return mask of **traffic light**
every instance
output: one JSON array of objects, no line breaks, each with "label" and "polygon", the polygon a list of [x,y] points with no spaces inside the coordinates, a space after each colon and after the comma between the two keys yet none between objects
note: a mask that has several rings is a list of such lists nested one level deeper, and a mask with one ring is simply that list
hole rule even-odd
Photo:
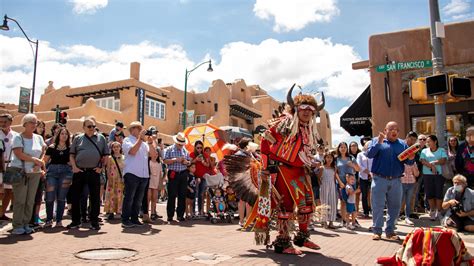
[{"label": "traffic light", "polygon": [[437,74],[439,75],[435,75],[426,77],[426,85],[427,95],[432,96],[445,94],[449,92],[448,75],[449,74]]},{"label": "traffic light", "polygon": [[423,77],[412,80],[410,80],[409,85],[409,95],[412,100],[417,101],[424,101],[428,100],[427,91],[424,77]]},{"label": "traffic light", "polygon": [[456,75],[450,75],[450,88],[451,86],[450,94],[454,97],[461,97],[470,98],[472,94],[471,91],[471,82],[469,78],[463,78],[459,77]]},{"label": "traffic light", "polygon": [[66,125],[67,123],[67,121],[68,117],[67,112],[61,111],[59,114],[59,123],[64,124],[62,125]]}]

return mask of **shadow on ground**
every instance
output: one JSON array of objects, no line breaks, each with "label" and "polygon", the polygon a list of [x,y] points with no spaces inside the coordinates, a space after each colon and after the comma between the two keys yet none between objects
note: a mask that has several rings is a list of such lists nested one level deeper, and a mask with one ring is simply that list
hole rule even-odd
[{"label": "shadow on ground", "polygon": [[352,265],[337,258],[332,257],[328,257],[321,253],[314,251],[308,251],[307,249],[303,249],[303,254],[298,256],[294,255],[280,254],[275,253],[272,249],[260,250],[255,249],[251,249],[247,251],[251,254],[245,254],[235,257],[250,258],[269,258],[273,260],[275,264],[282,265]]}]

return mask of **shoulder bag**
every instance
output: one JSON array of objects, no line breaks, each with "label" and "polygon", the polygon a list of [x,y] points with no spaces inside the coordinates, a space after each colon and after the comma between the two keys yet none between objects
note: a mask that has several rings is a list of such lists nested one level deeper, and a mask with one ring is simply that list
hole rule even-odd
[{"label": "shoulder bag", "polygon": [[[23,160],[21,160],[22,164],[22,168],[18,167],[10,166],[11,162],[11,160],[8,165],[9,166],[7,166],[4,174],[3,181],[5,184],[14,185],[21,183],[26,174],[25,169],[25,164]],[[24,149],[24,141],[22,136],[20,135],[22,142],[23,147],[22,148],[22,152]],[[12,151],[13,149],[10,151],[10,155],[9,158],[11,158]]]},{"label": "shoulder bag", "polygon": [[84,135],[94,146],[97,150],[101,158],[98,163],[98,167],[101,167],[101,160],[103,156],[102,153],[97,145],[90,137],[85,134]]},{"label": "shoulder bag", "polygon": [[451,180],[453,178],[454,174],[452,169],[450,165],[449,156],[448,154],[448,158],[447,158],[445,163],[441,165],[442,169],[442,176],[446,179]]}]

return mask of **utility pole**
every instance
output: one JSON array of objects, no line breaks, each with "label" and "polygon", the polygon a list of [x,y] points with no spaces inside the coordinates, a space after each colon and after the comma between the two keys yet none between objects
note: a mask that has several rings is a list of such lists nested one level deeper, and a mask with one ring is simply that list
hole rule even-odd
[{"label": "utility pole", "polygon": [[[442,74],[444,70],[443,54],[441,38],[437,36],[436,26],[436,22],[440,22],[440,14],[439,9],[438,0],[429,0],[430,20],[431,46],[432,57],[433,67],[433,75]],[[435,107],[436,130],[436,134],[438,139],[438,143],[440,147],[446,148],[446,141],[447,137],[446,132],[446,110],[445,95],[436,95],[435,98],[434,109]]]}]

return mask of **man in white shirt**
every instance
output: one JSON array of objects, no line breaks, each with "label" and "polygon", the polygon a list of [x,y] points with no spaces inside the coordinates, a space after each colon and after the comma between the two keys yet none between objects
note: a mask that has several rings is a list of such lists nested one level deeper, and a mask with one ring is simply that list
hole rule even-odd
[{"label": "man in white shirt", "polygon": [[[11,126],[13,118],[11,114],[5,113],[0,115],[0,139],[4,141],[5,149],[3,154],[4,156],[4,164],[5,168],[9,163],[11,159],[11,151],[12,143],[14,136],[18,134],[16,131],[11,130]],[[7,208],[11,201],[13,197],[12,186],[7,184],[2,184],[3,178],[0,182],[0,200],[2,200],[2,208],[0,208],[0,221],[11,221],[11,219],[5,215]]]},{"label": "man in white shirt", "polygon": [[372,159],[367,157],[366,152],[370,142],[365,142],[365,144],[363,147],[363,151],[358,153],[357,158],[357,163],[360,167],[359,178],[360,176],[360,186],[362,197],[362,201],[364,216],[364,218],[369,218],[370,207],[369,202],[369,196],[372,177],[371,169],[372,165]]},{"label": "man in white shirt", "polygon": [[123,173],[125,186],[124,191],[125,198],[124,196],[122,211],[122,227],[129,228],[143,225],[138,219],[139,212],[149,178],[149,174],[148,157],[154,153],[156,153],[156,147],[153,146],[154,141],[149,145],[146,140],[147,137],[146,132],[140,122],[134,121],[129,125],[130,136],[124,139],[122,147],[125,157]]}]

